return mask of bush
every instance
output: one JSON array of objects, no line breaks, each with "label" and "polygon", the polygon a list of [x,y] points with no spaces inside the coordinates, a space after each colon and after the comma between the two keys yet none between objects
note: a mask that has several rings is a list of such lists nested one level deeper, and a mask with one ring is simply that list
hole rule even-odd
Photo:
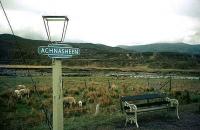
[{"label": "bush", "polygon": [[99,103],[103,106],[111,105],[112,101],[110,97],[105,95],[99,98]]},{"label": "bush", "polygon": [[70,94],[75,95],[79,95],[80,91],[79,92],[78,88],[73,88],[75,87],[68,89],[66,92],[66,93],[72,95]]},{"label": "bush", "polygon": [[190,92],[186,90],[184,91],[175,91],[174,96],[175,98],[179,100],[179,102],[183,104],[187,104],[191,103],[191,101]]},{"label": "bush", "polygon": [[196,102],[194,103],[200,102],[200,94],[196,93],[192,93],[190,97],[191,97],[191,102]]},{"label": "bush", "polygon": [[93,91],[92,92],[88,92],[85,96],[86,97],[88,102],[93,103],[94,103],[97,98],[97,92]]}]

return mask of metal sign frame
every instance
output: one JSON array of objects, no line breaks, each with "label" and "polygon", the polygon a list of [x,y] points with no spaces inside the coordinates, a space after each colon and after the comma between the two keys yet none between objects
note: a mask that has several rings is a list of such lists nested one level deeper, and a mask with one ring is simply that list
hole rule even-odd
[{"label": "metal sign frame", "polygon": [[[43,21],[45,26],[45,28],[47,35],[49,41],[51,42],[55,42],[55,43],[59,42],[63,42],[65,38],[67,28],[69,19],[68,18],[67,16],[41,16],[43,17]],[[49,25],[49,21],[63,21],[64,22],[62,35],[60,41],[52,41],[51,38],[50,30]]]}]

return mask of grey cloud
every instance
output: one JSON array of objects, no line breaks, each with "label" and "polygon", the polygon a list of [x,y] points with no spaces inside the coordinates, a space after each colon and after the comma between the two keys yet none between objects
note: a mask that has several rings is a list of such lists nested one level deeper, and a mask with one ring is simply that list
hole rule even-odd
[{"label": "grey cloud", "polygon": [[23,6],[21,6],[20,2],[17,0],[1,0],[2,3],[5,9],[11,9],[13,10],[17,9],[17,10],[21,8],[23,8]]},{"label": "grey cloud", "polygon": [[200,19],[200,0],[188,0],[187,5],[185,5],[185,7],[183,9],[178,11],[179,14],[188,16],[193,17],[199,19]]},{"label": "grey cloud", "polygon": [[193,35],[191,37],[191,42],[194,43],[200,43],[200,31],[197,32]]},{"label": "grey cloud", "polygon": [[25,5],[19,0],[2,0],[2,3],[5,9],[8,10],[16,10],[21,11],[19,10],[25,11],[29,11],[33,13],[33,12],[38,13],[40,13],[40,11],[34,9],[34,6],[33,8],[29,6],[28,8],[26,5]]},{"label": "grey cloud", "polygon": [[19,33],[16,33],[20,36],[25,37],[23,38],[28,38],[36,40],[46,40],[47,38],[43,35],[40,34],[36,32],[26,31],[28,30],[22,32],[21,30]]}]

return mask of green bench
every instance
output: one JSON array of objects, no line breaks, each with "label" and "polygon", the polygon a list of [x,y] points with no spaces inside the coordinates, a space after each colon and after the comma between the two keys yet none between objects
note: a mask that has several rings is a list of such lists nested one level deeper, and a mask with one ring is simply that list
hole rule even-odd
[{"label": "green bench", "polygon": [[139,113],[146,112],[154,111],[158,110],[167,109],[174,109],[176,113],[178,120],[179,118],[178,111],[178,107],[179,105],[178,100],[174,99],[172,99],[168,98],[165,94],[143,94],[145,95],[127,96],[122,96],[120,99],[120,103],[122,112],[125,113],[126,117],[126,119],[125,126],[126,126],[128,121],[134,122],[138,128],[139,126],[137,122],[137,117]]}]

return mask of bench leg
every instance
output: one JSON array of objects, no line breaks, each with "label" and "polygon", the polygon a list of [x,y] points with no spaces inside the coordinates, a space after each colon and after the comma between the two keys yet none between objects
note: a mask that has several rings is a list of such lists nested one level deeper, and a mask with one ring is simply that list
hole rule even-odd
[{"label": "bench leg", "polygon": [[128,116],[127,114],[126,119],[125,126],[126,128],[128,122],[129,120],[132,125],[133,121],[135,123],[137,128],[139,128],[139,126],[137,122],[137,112],[135,112],[135,114],[131,116]]},{"label": "bench leg", "polygon": [[135,112],[135,116],[134,121],[136,125],[137,129],[139,126],[137,122],[137,112]]},{"label": "bench leg", "polygon": [[127,114],[126,118],[125,127],[126,127],[129,120],[131,121],[131,125],[133,120],[135,122],[133,117],[132,116],[128,116]]}]

